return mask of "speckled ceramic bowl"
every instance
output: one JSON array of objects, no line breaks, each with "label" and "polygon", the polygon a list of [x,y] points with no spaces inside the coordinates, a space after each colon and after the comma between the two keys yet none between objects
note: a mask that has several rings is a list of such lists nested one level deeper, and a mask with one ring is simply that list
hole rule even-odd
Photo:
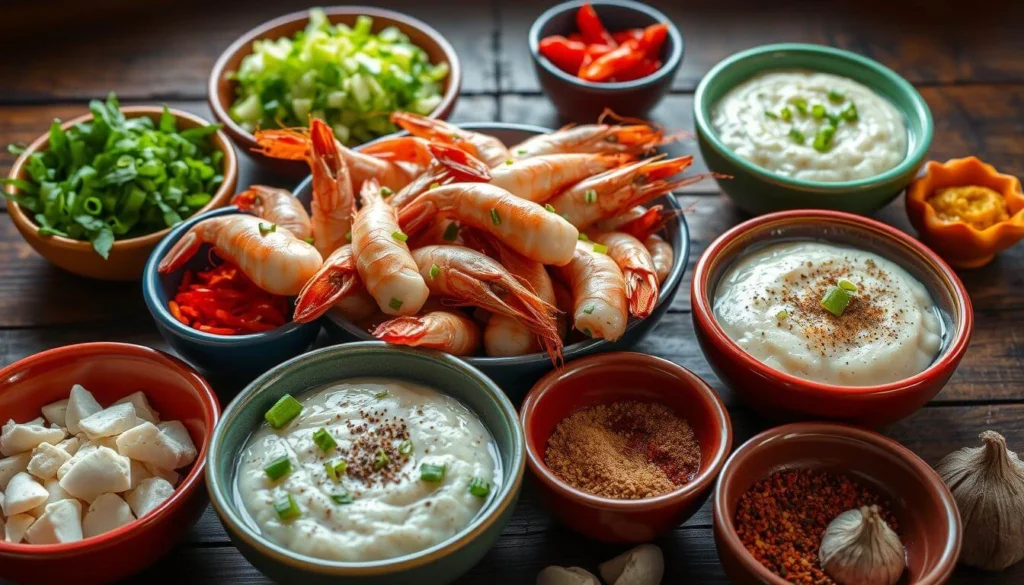
[{"label": "speckled ceramic bowl", "polygon": [[[308,585],[358,584],[363,585],[413,585],[449,583],[470,569],[492,547],[512,514],[524,473],[524,438],[513,406],[499,388],[482,373],[457,358],[436,351],[390,346],[379,341],[323,348],[301,356],[273,368],[244,389],[226,409],[211,441],[207,478],[211,501],[236,546],[253,565],[279,583],[301,583]],[[444,542],[419,552],[387,560],[364,562],[328,561],[294,553],[263,537],[240,505],[235,491],[238,459],[251,433],[262,423],[264,414],[285,392],[296,396],[323,385],[360,377],[396,378],[418,382],[456,399],[475,413],[493,436],[502,465],[502,483],[470,524]]]}]

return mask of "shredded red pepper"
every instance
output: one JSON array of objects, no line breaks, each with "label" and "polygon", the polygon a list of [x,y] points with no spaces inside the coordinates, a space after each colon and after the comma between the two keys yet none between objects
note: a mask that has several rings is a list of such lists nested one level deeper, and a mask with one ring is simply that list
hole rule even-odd
[{"label": "shredded red pepper", "polygon": [[186,270],[173,300],[168,303],[168,308],[174,318],[186,325],[207,333],[222,335],[241,335],[268,331],[285,324],[290,314],[290,303],[286,297],[271,294],[259,288],[233,264],[226,261],[205,271]]}]

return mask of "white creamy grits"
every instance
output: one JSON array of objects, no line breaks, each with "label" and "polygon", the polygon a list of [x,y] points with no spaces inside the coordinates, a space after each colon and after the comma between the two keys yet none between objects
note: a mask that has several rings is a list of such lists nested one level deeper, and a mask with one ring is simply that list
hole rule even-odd
[{"label": "white creamy grits", "polygon": [[[712,124],[724,144],[739,156],[777,175],[797,179],[824,182],[848,181],[873,177],[897,166],[906,156],[908,134],[903,116],[890,102],[862,84],[847,78],[831,74],[806,71],[769,71],[755,76],[733,88],[713,106]],[[815,148],[815,139],[828,124],[835,128],[827,149]],[[851,103],[855,107],[856,120],[842,119],[842,113]],[[826,116],[815,116],[814,105],[823,108]]]},{"label": "white creamy grits", "polygon": [[[928,290],[902,267],[871,252],[813,241],[794,241],[775,244],[743,256],[724,274],[715,293],[714,311],[717,322],[748,354],[777,370],[815,382],[849,386],[879,385],[907,378],[927,369],[941,348],[941,322]],[[858,287],[845,311],[838,318],[819,304],[827,289],[844,278]]]},{"label": "white creamy grits", "polygon": [[[250,438],[241,458],[237,482],[238,495],[263,536],[294,552],[323,559],[354,562],[387,559],[421,551],[446,540],[468,526],[487,501],[501,486],[500,458],[492,438],[477,416],[456,400],[424,386],[404,381],[373,379],[354,379],[296,396],[303,406],[302,413],[279,430],[264,422]],[[292,472],[276,481],[269,479],[263,467],[287,454]],[[298,518],[282,521],[274,506],[290,494],[302,514]],[[421,464],[445,465],[444,478],[439,482],[421,481]],[[325,428],[338,445],[325,454],[313,440],[314,431]],[[491,488],[484,498],[470,493],[469,486],[475,477],[487,482]],[[344,459],[348,467],[336,480],[329,476],[324,463],[336,464]],[[339,504],[331,497],[348,493],[352,502]],[[379,449],[383,449],[388,461],[382,465]]]}]

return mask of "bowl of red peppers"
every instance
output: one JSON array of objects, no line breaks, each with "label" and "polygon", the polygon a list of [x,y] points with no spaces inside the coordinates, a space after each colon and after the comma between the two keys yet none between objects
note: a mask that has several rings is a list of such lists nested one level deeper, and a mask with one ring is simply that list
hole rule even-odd
[{"label": "bowl of red peppers", "polygon": [[247,278],[237,266],[219,256],[207,244],[180,270],[161,275],[156,268],[166,253],[194,224],[207,218],[240,213],[238,207],[230,206],[193,217],[174,228],[155,248],[148,261],[143,276],[143,296],[160,332],[177,353],[206,373],[239,380],[252,379],[269,368],[304,352],[316,338],[320,330],[319,322],[300,324],[292,321],[293,299],[264,291]]},{"label": "bowl of red peppers", "polygon": [[642,116],[655,106],[669,90],[682,60],[684,45],[681,34],[664,14],[644,4],[627,0],[599,0],[591,2],[574,1],[560,4],[547,10],[534,21],[529,33],[528,42],[540,85],[564,118],[575,121],[592,121],[608,108],[620,116]]}]

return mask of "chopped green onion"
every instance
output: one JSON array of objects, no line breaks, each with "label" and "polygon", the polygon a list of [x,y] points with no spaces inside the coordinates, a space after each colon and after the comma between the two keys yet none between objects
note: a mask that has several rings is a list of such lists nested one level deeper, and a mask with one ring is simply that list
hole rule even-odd
[{"label": "chopped green onion", "polygon": [[595,305],[593,303],[589,304],[585,307],[583,312],[588,315],[593,313],[595,309]]},{"label": "chopped green onion", "polygon": [[588,337],[592,338],[594,336],[589,328],[586,328],[582,330],[582,333]]},{"label": "chopped green onion", "polygon": [[830,149],[835,131],[835,126],[829,125],[824,125],[819,131],[815,137],[813,144],[814,149],[820,152],[825,152]]},{"label": "chopped green onion", "polygon": [[782,321],[787,319],[789,314],[787,310],[786,309],[782,309],[776,314],[776,318],[778,321]]},{"label": "chopped green onion", "polygon": [[329,462],[324,462],[324,469],[328,477],[334,481],[339,481],[340,477],[344,474],[347,468],[347,463],[343,460],[336,464]]},{"label": "chopped green onion", "polygon": [[342,505],[352,504],[354,502],[354,498],[347,490],[339,494],[331,494],[330,497],[335,504]]},{"label": "chopped green onion", "polygon": [[265,466],[264,469],[265,474],[273,481],[280,479],[291,472],[292,468],[290,460],[287,456],[282,456]]},{"label": "chopped green onion", "polygon": [[443,234],[443,239],[450,242],[455,241],[458,235],[460,228],[458,224],[454,222],[450,222],[447,226]]},{"label": "chopped green onion", "polygon": [[394,231],[391,236],[396,240],[403,242],[406,242],[408,239],[408,235],[400,231]]},{"label": "chopped green onion", "polygon": [[596,190],[592,189],[586,190],[584,195],[586,204],[590,204],[596,202],[597,194]]},{"label": "chopped green onion", "polygon": [[389,307],[395,310],[400,310],[404,302],[394,297],[389,301]]},{"label": "chopped green onion", "polygon": [[581,241],[590,241],[590,240],[586,233],[582,232],[579,232],[578,236],[578,240]]},{"label": "chopped green onion", "polygon": [[293,397],[289,394],[284,394],[265,414],[265,419],[274,429],[280,429],[302,412],[302,405]]},{"label": "chopped green onion", "polygon": [[773,112],[769,111],[766,110],[764,113],[766,117],[770,118],[771,119],[778,119],[779,117],[778,115]]},{"label": "chopped green onion", "polygon": [[374,397],[375,399],[380,400],[389,397],[389,393],[386,389],[375,394]]},{"label": "chopped green onion", "polygon": [[389,188],[385,186],[380,188],[380,193],[382,197],[386,198],[392,195],[393,191]]},{"label": "chopped green onion", "polygon": [[435,483],[442,481],[445,475],[446,467],[445,465],[438,465],[427,463],[423,463],[420,467],[420,481]]},{"label": "chopped green onion", "polygon": [[794,105],[799,113],[802,115],[806,115],[808,112],[808,104],[806,100],[801,98],[797,98],[794,102]]},{"label": "chopped green onion", "polygon": [[471,495],[478,497],[486,497],[490,492],[491,487],[489,482],[479,477],[474,477],[469,484],[469,491]]},{"label": "chopped green onion", "polygon": [[840,279],[837,284],[841,288],[851,293],[857,293],[858,288],[855,284],[848,280],[844,279]]},{"label": "chopped green onion", "polygon": [[596,243],[593,246],[593,251],[597,253],[604,254],[608,253],[608,247],[602,244]]},{"label": "chopped green onion", "polygon": [[306,237],[302,240],[308,244],[313,245],[314,243],[314,238],[310,237]]},{"label": "chopped green onion", "polygon": [[856,106],[852,101],[840,112],[840,117],[844,120],[848,122],[854,122],[858,121],[859,117],[858,112]]},{"label": "chopped green onion", "polygon": [[313,440],[314,442],[322,452],[326,453],[338,446],[335,440],[325,428],[321,428],[313,433]]},{"label": "chopped green onion", "polygon": [[820,305],[825,309],[837,317],[841,316],[849,304],[851,297],[849,292],[837,286],[830,286],[820,301]]},{"label": "chopped green onion", "polygon": [[494,225],[497,226],[501,224],[501,220],[499,215],[496,209],[491,209],[490,212],[491,220]]},{"label": "chopped green onion", "polygon": [[795,128],[791,128],[788,135],[792,141],[798,144],[803,144],[806,139],[804,134],[800,131]]},{"label": "chopped green onion", "polygon": [[845,100],[844,94],[836,90],[829,90],[827,95],[829,100],[835,103],[839,103]]},{"label": "chopped green onion", "polygon": [[818,119],[823,119],[826,114],[826,109],[824,105],[819,104],[815,104],[811,110],[813,118]]},{"label": "chopped green onion", "polygon": [[265,236],[270,233],[275,232],[277,227],[275,223],[265,224],[260,222],[258,226],[261,235]]},{"label": "chopped green onion", "polygon": [[410,440],[406,440],[399,444],[398,449],[399,454],[404,455],[410,455],[414,450],[414,443]]},{"label": "chopped green onion", "polygon": [[390,463],[391,459],[383,449],[378,449],[374,459],[373,468],[375,471],[380,469],[384,467]]},{"label": "chopped green onion", "polygon": [[505,161],[506,166],[507,165],[510,166],[514,164],[514,161],[510,159],[509,159]]},{"label": "chopped green onion", "polygon": [[440,187],[440,183],[436,182],[434,182],[429,185],[428,190],[432,190],[437,188]]},{"label": "chopped green onion", "polygon": [[792,110],[788,106],[781,109],[779,114],[783,121],[790,121],[793,116]]},{"label": "chopped green onion", "polygon": [[351,231],[348,231],[345,236],[347,242],[351,242],[352,240],[352,235]]},{"label": "chopped green onion", "polygon": [[301,516],[301,511],[295,501],[291,494],[287,494],[285,497],[278,500],[274,503],[274,508],[278,516],[282,520],[291,520]]},{"label": "chopped green onion", "polygon": [[517,151],[517,155],[523,155],[527,154],[528,151],[525,149],[518,149]]},{"label": "chopped green onion", "polygon": [[552,213],[557,213],[556,209],[550,204],[545,204],[545,206],[544,206],[546,210]]},{"label": "chopped green onion", "polygon": [[432,264],[429,273],[429,278],[433,280],[439,274],[440,270],[440,269],[436,264]]}]

